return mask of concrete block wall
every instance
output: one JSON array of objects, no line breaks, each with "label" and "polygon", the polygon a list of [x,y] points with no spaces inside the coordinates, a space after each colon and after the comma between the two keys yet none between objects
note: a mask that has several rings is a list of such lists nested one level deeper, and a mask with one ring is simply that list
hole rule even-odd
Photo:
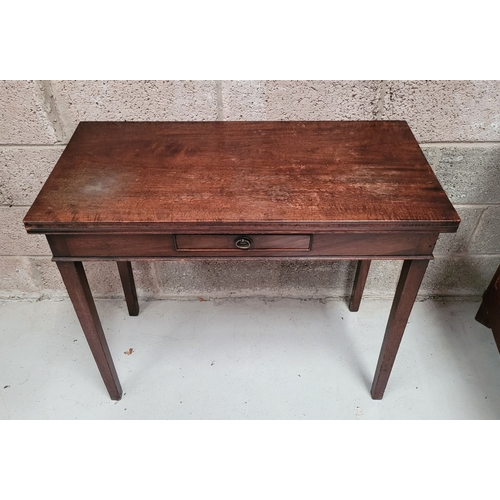
[{"label": "concrete block wall", "polygon": [[[0,83],[0,298],[48,298],[66,296],[64,288],[43,236],[27,235],[22,224],[22,219],[64,148],[80,120],[361,120],[402,119],[407,120],[431,165],[462,218],[458,234],[441,236],[420,292],[421,296],[480,296],[500,263],[500,81],[98,81],[5,81]],[[348,296],[352,285],[355,263],[342,261],[320,262],[283,261],[227,262],[133,262],[138,291],[142,298],[186,297],[281,296],[311,298]],[[373,263],[365,294],[373,296],[393,296],[401,265],[397,262],[379,261]],[[122,296],[115,263],[87,263],[86,267],[95,297]]]}]

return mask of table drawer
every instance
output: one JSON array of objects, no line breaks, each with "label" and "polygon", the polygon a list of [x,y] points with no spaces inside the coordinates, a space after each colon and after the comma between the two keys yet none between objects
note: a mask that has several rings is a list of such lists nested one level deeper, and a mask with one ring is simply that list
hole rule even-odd
[{"label": "table drawer", "polygon": [[177,251],[213,251],[236,250],[250,251],[255,250],[309,250],[311,242],[311,235],[269,235],[263,234],[239,235],[199,234],[182,234],[175,237]]}]

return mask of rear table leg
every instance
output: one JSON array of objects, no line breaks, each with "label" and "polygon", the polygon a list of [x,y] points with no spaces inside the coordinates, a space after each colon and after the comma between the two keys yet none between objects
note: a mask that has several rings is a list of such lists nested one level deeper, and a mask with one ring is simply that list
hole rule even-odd
[{"label": "rear table leg", "polygon": [[136,290],[131,263],[128,261],[117,261],[118,268],[123,288],[128,309],[130,316],[137,316],[139,313],[139,307]]},{"label": "rear table leg", "polygon": [[363,293],[367,277],[371,262],[370,260],[359,260],[357,266],[353,289],[349,305],[349,311],[355,312],[359,310],[360,303]]}]

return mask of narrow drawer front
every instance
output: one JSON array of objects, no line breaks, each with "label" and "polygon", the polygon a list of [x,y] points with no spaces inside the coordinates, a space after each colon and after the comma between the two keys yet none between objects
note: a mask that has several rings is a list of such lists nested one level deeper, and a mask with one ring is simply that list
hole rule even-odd
[{"label": "narrow drawer front", "polygon": [[309,250],[311,242],[310,235],[240,235],[225,235],[197,234],[195,235],[176,235],[176,248],[180,251],[214,251],[235,250],[248,251],[257,250],[261,251],[270,250]]}]

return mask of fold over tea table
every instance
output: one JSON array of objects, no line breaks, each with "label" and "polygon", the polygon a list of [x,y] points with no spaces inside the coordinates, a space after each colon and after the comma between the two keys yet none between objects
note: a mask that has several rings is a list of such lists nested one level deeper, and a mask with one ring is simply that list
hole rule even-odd
[{"label": "fold over tea table", "polygon": [[405,121],[370,121],[362,122],[81,122],[25,218],[27,232],[45,234],[111,399],[120,400],[122,391],[81,261],[116,260],[130,315],[138,315],[139,309],[131,265],[132,260],[244,259],[355,259],[358,263],[349,310],[358,311],[371,259],[398,259],[404,261],[371,390],[374,400],[382,397],[417,293],[440,232],[456,232],[460,219],[427,162]]}]

